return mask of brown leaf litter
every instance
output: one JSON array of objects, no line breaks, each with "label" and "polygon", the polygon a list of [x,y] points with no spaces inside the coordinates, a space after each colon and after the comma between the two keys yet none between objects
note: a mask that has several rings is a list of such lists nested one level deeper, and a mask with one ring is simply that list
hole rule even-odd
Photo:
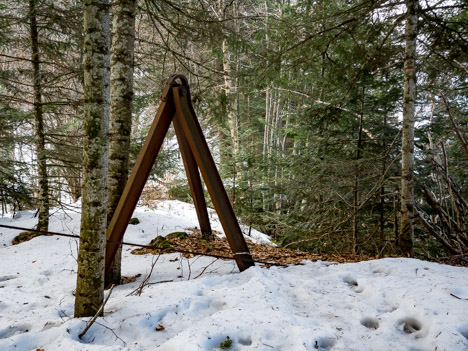
[{"label": "brown leaf litter", "polygon": [[[220,232],[212,231],[215,235],[209,240],[204,240],[198,228],[189,228],[186,230],[193,233],[189,235],[184,235],[184,232],[177,232],[169,234],[165,237],[156,237],[149,245],[154,248],[139,248],[132,251],[132,254],[151,254],[170,253],[184,251],[183,256],[189,258],[199,255],[215,255],[233,257],[233,254],[225,237],[219,237]],[[302,264],[304,260],[316,261],[320,260],[325,261],[330,261],[338,263],[355,262],[373,259],[378,257],[371,257],[347,254],[317,254],[286,248],[277,247],[265,244],[255,243],[246,236],[246,243],[255,261],[269,262],[287,265],[291,264],[295,265]]]}]

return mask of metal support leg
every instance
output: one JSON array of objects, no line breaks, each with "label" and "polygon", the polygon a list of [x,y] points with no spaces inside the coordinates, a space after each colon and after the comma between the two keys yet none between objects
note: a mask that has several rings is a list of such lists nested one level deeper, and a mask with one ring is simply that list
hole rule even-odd
[{"label": "metal support leg", "polygon": [[119,244],[122,240],[126,229],[154,163],[159,152],[172,120],[175,113],[172,96],[172,92],[168,90],[167,94],[162,97],[162,101],[144,144],[138,156],[136,163],[134,167],[120,199],[111,221],[108,225],[107,232],[107,240],[109,240],[106,247],[105,266],[106,275],[109,270],[118,248]]},{"label": "metal support leg", "polygon": [[212,234],[212,230],[210,225],[206,202],[204,197],[204,193],[197,164],[186,138],[179,120],[177,114],[173,119],[173,123],[179,146],[188,180],[195,206],[202,234],[205,239],[208,239]]},{"label": "metal support leg", "polygon": [[188,86],[180,86],[172,88],[175,107],[179,120],[186,137],[196,161],[199,167],[215,208],[218,214],[230,246],[235,256],[240,272],[254,265],[246,243],[223,185],[215,164],[208,147],[190,101]]}]

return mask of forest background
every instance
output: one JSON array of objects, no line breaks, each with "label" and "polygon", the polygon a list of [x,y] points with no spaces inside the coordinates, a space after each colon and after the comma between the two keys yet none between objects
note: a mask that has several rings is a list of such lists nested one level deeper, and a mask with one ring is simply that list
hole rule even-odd
[{"label": "forest background", "polygon": [[[318,252],[351,253],[381,256],[395,254],[435,257],[467,253],[468,180],[467,47],[468,14],[465,1],[397,1],[215,0],[141,0],[134,3],[135,39],[132,51],[133,86],[130,154],[130,170],[143,143],[159,103],[160,92],[169,76],[177,72],[189,77],[193,103],[218,164],[226,188],[236,212],[243,222],[270,235],[278,245]],[[84,61],[83,3],[88,1],[29,0],[0,2],[0,197],[2,213],[38,208],[39,228],[47,229],[48,209],[80,199],[83,179],[84,100]],[[171,131],[141,201],[164,196],[191,202],[189,187],[180,170],[180,157]],[[109,5],[103,0],[114,26],[112,33],[117,30],[113,9],[121,0]],[[104,146],[113,134],[104,132]],[[407,234],[403,216],[411,223]],[[111,31],[105,41],[111,46]],[[403,239],[408,234],[410,248]],[[405,156],[410,166],[405,171]]]}]

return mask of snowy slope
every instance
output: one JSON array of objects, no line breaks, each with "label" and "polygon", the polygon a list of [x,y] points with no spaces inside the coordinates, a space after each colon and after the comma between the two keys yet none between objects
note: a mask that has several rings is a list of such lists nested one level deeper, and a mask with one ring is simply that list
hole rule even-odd
[{"label": "snowy slope", "polygon": [[[127,246],[124,250],[123,274],[127,276],[142,274],[136,282],[115,287],[105,309],[105,316],[96,322],[81,341],[78,336],[90,318],[73,319],[73,292],[76,282],[76,268],[77,240],[60,237],[40,237],[13,247],[10,240],[19,233],[0,228],[0,351],[19,350],[214,350],[229,337],[232,342],[231,350],[436,350],[468,350],[468,292],[467,269],[408,259],[385,259],[358,263],[337,265],[323,262],[309,262],[304,265],[270,269],[255,267],[240,274],[232,262],[197,256],[189,261],[178,254],[163,255],[159,258],[149,282],[155,283],[144,288],[140,296],[130,295],[142,282],[156,257],[151,255],[131,255]],[[191,205],[175,201],[160,202],[156,209],[138,208],[134,214],[142,223],[128,228],[125,241],[147,243],[156,236],[197,226],[195,211]],[[52,216],[50,230],[71,233],[79,233],[79,212],[59,210]],[[27,227],[35,224],[32,214],[24,211],[19,219],[1,218],[0,223]],[[216,215],[210,212],[214,229],[221,230]],[[253,230],[256,241],[268,241],[267,237]]]}]

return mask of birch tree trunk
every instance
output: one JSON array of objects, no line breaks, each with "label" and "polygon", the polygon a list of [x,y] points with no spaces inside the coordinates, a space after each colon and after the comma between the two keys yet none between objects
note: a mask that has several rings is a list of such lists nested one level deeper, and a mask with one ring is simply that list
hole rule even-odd
[{"label": "birch tree trunk", "polygon": [[38,220],[37,229],[47,231],[49,222],[49,188],[47,174],[47,160],[45,146],[44,123],[43,118],[41,76],[39,54],[37,19],[37,0],[29,0],[30,31],[31,47],[31,59],[33,71],[34,113],[36,139],[35,141],[37,157],[38,177],[39,192],[38,201]]},{"label": "birch tree trunk", "polygon": [[77,285],[75,299],[75,317],[82,317],[95,315],[103,301],[104,283],[104,266],[106,235],[106,212],[107,206],[106,177],[106,123],[106,114],[108,110],[107,91],[109,69],[108,65],[109,41],[109,5],[108,0],[84,0],[84,126],[82,210],[78,264]]},{"label": "birch tree trunk", "polygon": [[232,156],[235,163],[239,150],[239,141],[238,124],[236,108],[232,107],[237,105],[232,104],[231,100],[233,95],[233,86],[231,65],[230,61],[231,55],[228,46],[226,38],[222,43],[223,61],[223,67],[224,89],[226,96],[227,100],[226,109],[228,121],[229,124],[232,143]]},{"label": "birch tree trunk", "polygon": [[401,207],[400,230],[397,244],[402,253],[408,256],[413,256],[413,243],[414,239],[413,224],[414,200],[414,180],[413,176],[414,164],[414,135],[415,113],[416,87],[416,76],[415,59],[416,55],[417,25],[417,16],[418,0],[406,0],[407,12],[407,16],[405,32],[406,48],[405,47],[404,80],[403,115],[402,146],[401,195]]},{"label": "birch tree trunk", "polygon": [[[135,6],[136,0],[116,0],[113,4],[113,30],[111,50],[110,101],[109,151],[108,180],[108,196],[107,219],[110,222],[128,179],[128,170],[132,116],[133,90],[135,19]],[[106,285],[112,283],[119,284],[121,279],[121,246],[115,257],[109,273],[106,277]]]}]

